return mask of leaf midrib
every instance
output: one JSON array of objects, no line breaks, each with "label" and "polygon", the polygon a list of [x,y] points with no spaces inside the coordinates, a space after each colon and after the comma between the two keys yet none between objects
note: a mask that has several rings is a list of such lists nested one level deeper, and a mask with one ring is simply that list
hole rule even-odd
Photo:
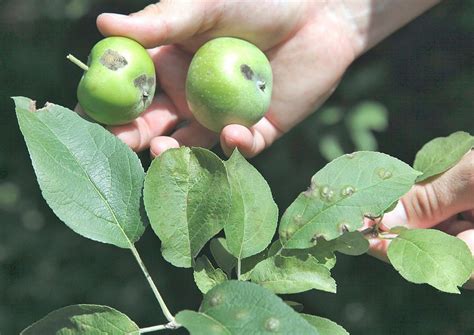
[{"label": "leaf midrib", "polygon": [[[59,144],[63,146],[79,167],[86,177],[86,178],[90,183],[93,187],[93,188],[105,204],[117,226],[118,226],[121,232],[125,237],[128,243],[129,243],[129,247],[132,247],[132,243],[123,229],[118,220],[112,208],[107,200],[97,186],[92,180],[81,164],[79,162],[75,155],[71,151],[60,139],[56,133],[48,126],[48,124],[43,121],[39,115],[36,119],[44,125],[46,129],[50,131]],[[46,111],[36,111],[36,113],[46,113]],[[31,113],[31,112],[23,110],[22,113]],[[106,220],[104,221],[111,222]]]},{"label": "leaf midrib", "polygon": [[[343,201],[350,198],[348,197],[344,198],[341,198],[317,213],[312,217],[303,225],[295,230],[295,231],[292,238],[288,239],[285,244],[282,244],[283,250],[288,243],[288,242],[292,241],[294,236],[296,236],[299,231],[304,228],[308,225],[313,223],[314,219],[315,220],[323,213],[337,205],[342,201]],[[381,180],[381,181],[377,183],[361,189],[358,191],[362,192],[374,187],[378,186],[383,183],[385,182],[385,180]],[[304,215],[305,210],[306,211],[310,201],[308,201],[301,215]],[[405,174],[400,174],[392,177],[400,177],[405,176],[410,174],[407,173]],[[307,197],[304,193],[305,192],[301,192],[300,195]]]}]

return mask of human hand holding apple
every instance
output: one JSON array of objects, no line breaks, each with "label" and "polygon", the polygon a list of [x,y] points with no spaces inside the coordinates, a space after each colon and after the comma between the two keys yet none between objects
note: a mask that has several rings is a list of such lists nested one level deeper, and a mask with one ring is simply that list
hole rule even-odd
[{"label": "human hand holding apple", "polygon": [[196,50],[210,39],[222,36],[232,36],[249,41],[265,52],[270,61],[273,71],[273,94],[268,113],[257,124],[249,128],[235,124],[224,127],[220,134],[220,141],[224,151],[229,154],[236,146],[247,157],[254,156],[270,145],[279,137],[304,119],[326,100],[334,90],[346,69],[355,58],[382,39],[433,5],[437,0],[423,0],[400,6],[400,0],[385,1],[374,9],[371,2],[344,3],[340,2],[241,2],[217,1],[173,2],[165,0],[147,7],[143,10],[132,15],[102,14],[97,19],[98,28],[106,36],[116,35],[130,37],[147,47],[154,62],[161,90],[148,110],[130,124],[111,128],[114,133],[135,150],[140,151],[149,147],[153,155],[158,155],[166,149],[181,145],[209,147],[217,143],[218,135],[202,126],[195,120],[186,103],[185,88],[187,69]]},{"label": "human hand holding apple", "polygon": [[228,154],[236,147],[247,157],[256,155],[312,112],[333,90],[342,74],[354,57],[352,46],[346,35],[346,22],[333,22],[328,13],[315,17],[319,10],[325,9],[320,4],[308,2],[290,2],[282,6],[274,3],[218,2],[161,2],[131,16],[104,14],[98,17],[98,27],[105,36],[121,35],[133,38],[148,48],[156,69],[160,92],[148,110],[130,124],[110,129],[135,150],[139,151],[150,147],[152,154],[157,155],[169,148],[181,145],[209,147],[217,142],[219,135],[197,123],[186,102],[185,87],[188,68],[195,52],[206,42],[219,36],[232,36],[251,42],[264,52],[270,61],[273,72],[273,93],[269,109],[264,118],[250,128],[234,124],[224,127],[220,133],[221,145]]}]

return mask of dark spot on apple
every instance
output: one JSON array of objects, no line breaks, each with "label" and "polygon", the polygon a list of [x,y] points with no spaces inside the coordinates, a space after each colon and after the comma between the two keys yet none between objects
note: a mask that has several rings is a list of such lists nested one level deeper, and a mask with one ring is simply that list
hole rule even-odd
[{"label": "dark spot on apple", "polygon": [[262,92],[264,92],[266,87],[266,83],[264,81],[260,80],[256,82],[258,83],[257,84],[259,88]]},{"label": "dark spot on apple", "polygon": [[111,49],[107,49],[104,53],[100,59],[100,63],[109,69],[113,71],[115,71],[126,66],[128,63],[126,59],[126,58],[116,51],[115,51]]},{"label": "dark spot on apple", "polygon": [[134,79],[134,86],[136,87],[141,91],[142,95],[142,98],[144,105],[147,100],[152,98],[151,95],[154,89],[155,85],[155,78],[146,76],[147,75],[143,74]]},{"label": "dark spot on apple", "polygon": [[254,76],[254,73],[252,69],[246,64],[242,64],[240,67],[241,72],[247,80],[252,80]]}]

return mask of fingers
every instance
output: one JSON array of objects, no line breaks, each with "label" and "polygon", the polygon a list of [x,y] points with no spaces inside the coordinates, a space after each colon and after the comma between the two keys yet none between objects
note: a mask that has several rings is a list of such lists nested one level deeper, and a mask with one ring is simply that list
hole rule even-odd
[{"label": "fingers", "polygon": [[442,174],[430,179],[423,183],[415,185],[401,200],[393,212],[388,213],[384,216],[383,225],[389,228],[402,225],[413,228],[429,228],[434,226],[454,215],[462,212],[471,210],[474,202],[474,151],[470,151],[454,167]]},{"label": "fingers", "polygon": [[273,143],[278,138],[282,135],[282,132],[270,122],[267,118],[263,118],[255,125],[250,128],[250,129],[240,125],[229,125],[224,128],[221,133],[220,138],[222,148],[226,155],[230,156],[235,147],[239,149],[239,150],[245,157],[250,158],[255,156]]},{"label": "fingers", "polygon": [[145,112],[136,119],[130,123],[122,126],[109,127],[109,130],[129,146],[135,151],[141,151],[147,148],[154,137],[171,132],[175,128],[179,121],[178,114],[174,105],[166,95],[159,95]]},{"label": "fingers", "polygon": [[[424,183],[416,185],[401,200],[392,212],[386,214],[383,218],[381,229],[389,229],[396,226],[405,226],[409,228],[436,228],[465,241],[474,256],[474,217],[472,208],[474,203],[474,150],[465,155],[457,165],[436,178],[431,178]],[[369,254],[387,262],[387,251],[390,240],[371,237]],[[469,282],[463,287],[474,289],[474,273]],[[457,215],[462,213],[462,219]],[[366,226],[370,223],[365,222]]]},{"label": "fingers", "polygon": [[185,52],[174,46],[162,46],[148,51],[154,63],[158,82],[160,87],[156,90],[162,89],[172,101],[181,119],[188,119],[192,117],[186,101],[185,89],[185,85],[188,69],[192,58],[191,54]]},{"label": "fingers", "polygon": [[124,15],[108,13],[101,14],[97,19],[97,25],[101,33],[105,36],[117,35],[124,36],[134,39],[146,47],[150,48],[165,44],[176,43],[189,38],[195,34],[210,28],[217,15],[214,2],[207,1],[201,2],[196,1],[190,2],[184,2],[164,1],[159,3],[150,5],[138,12],[130,15]]},{"label": "fingers", "polygon": [[202,126],[195,121],[191,121],[189,125],[179,129],[172,134],[171,137],[161,136],[153,138],[150,143],[150,150],[152,157],[156,157],[165,151],[171,148],[176,148],[180,146],[194,146],[210,148],[216,144],[218,139],[218,135]]},{"label": "fingers", "polygon": [[[129,124],[117,127],[111,127],[110,130],[120,138],[135,151],[140,151],[150,147],[152,156],[160,155],[165,149],[178,146],[177,141],[162,135],[169,135],[179,122],[193,118],[188,108],[185,95],[185,83],[187,71],[191,57],[190,55],[175,47],[171,46],[164,46],[149,50],[150,55],[155,65],[159,87],[156,91],[161,90],[165,93],[160,93],[152,105],[138,118]],[[152,139],[154,144],[151,144]]]},{"label": "fingers", "polygon": [[[474,229],[470,229],[465,231],[458,234],[457,237],[463,240],[467,244],[471,251],[474,256]],[[474,290],[474,272],[473,272],[469,281],[463,286],[464,288]]]}]

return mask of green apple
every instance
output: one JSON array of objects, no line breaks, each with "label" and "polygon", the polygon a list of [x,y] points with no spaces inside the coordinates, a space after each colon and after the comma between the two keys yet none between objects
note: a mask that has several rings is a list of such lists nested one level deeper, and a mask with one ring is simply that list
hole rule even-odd
[{"label": "green apple", "polygon": [[272,72],[270,64],[264,53],[254,45],[244,40],[230,37],[220,37],[207,42],[197,51],[192,60],[188,72],[186,82],[186,98],[190,109],[199,123],[211,130],[218,132],[225,126],[231,124],[239,124],[249,127],[258,122],[268,110],[270,104],[272,91]]},{"label": "green apple", "polygon": [[132,39],[117,36],[105,38],[92,47],[87,66],[70,54],[68,58],[85,70],[77,88],[77,97],[80,105],[91,118],[100,123],[107,125],[119,125],[129,123],[140,115],[150,104],[153,98],[156,84],[154,64],[145,48]]}]

